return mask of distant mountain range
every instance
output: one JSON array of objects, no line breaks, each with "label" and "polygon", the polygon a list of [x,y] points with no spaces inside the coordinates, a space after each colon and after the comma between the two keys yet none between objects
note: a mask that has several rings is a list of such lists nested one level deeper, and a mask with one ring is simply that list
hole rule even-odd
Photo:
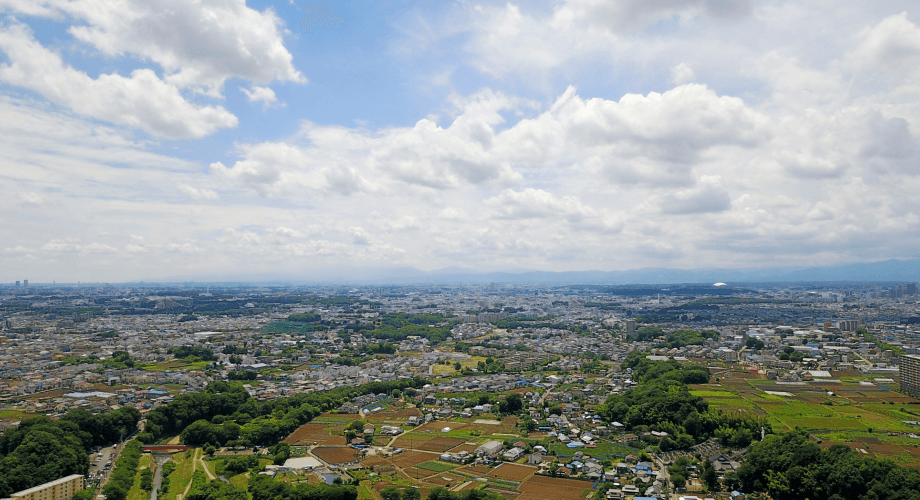
[{"label": "distant mountain range", "polygon": [[211,275],[174,277],[150,281],[173,282],[264,282],[351,284],[416,284],[433,283],[456,284],[477,284],[488,283],[564,285],[605,285],[701,283],[835,282],[920,282],[920,259],[909,260],[889,260],[881,262],[802,268],[720,269],[681,269],[647,268],[624,271],[580,271],[557,272],[528,270],[501,272],[478,272],[472,269],[454,267],[430,271],[425,271],[410,267],[392,268],[349,268],[289,274]]}]

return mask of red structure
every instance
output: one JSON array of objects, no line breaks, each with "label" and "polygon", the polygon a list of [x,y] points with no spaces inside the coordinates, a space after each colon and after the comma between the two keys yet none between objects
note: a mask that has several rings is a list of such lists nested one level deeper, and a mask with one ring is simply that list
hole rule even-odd
[{"label": "red structure", "polygon": [[190,449],[193,449],[193,447],[182,445],[147,445],[142,447],[142,452],[171,452],[182,451]]}]

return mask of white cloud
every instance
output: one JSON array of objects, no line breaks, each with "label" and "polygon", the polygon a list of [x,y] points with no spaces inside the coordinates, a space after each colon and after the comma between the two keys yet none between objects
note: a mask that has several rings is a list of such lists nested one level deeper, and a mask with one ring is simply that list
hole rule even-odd
[{"label": "white cloud", "polygon": [[682,85],[691,82],[693,82],[696,77],[694,71],[685,63],[681,62],[680,64],[672,67],[670,71],[671,77],[671,82],[677,85]]},{"label": "white cloud", "polygon": [[[198,51],[173,69],[157,68],[160,48],[104,48],[105,40],[119,40],[114,24],[71,13],[84,2],[37,2],[38,13],[101,32],[77,46],[59,40],[42,48],[28,33],[15,35],[19,20],[1,24],[16,56],[3,63],[7,76],[84,116],[29,98],[0,97],[0,192],[13,193],[0,202],[5,264],[82,279],[153,278],[167,270],[176,275],[276,271],[278,261],[294,273],[359,265],[478,268],[613,269],[644,267],[739,267],[810,265],[877,258],[914,257],[920,241],[919,189],[920,66],[917,61],[916,9],[906,3],[881,6],[844,1],[818,6],[769,0],[753,3],[695,1],[568,1],[551,4],[458,4],[450,31],[432,22],[429,53],[401,52],[401,64],[432,63],[432,72],[446,74],[433,89],[426,75],[417,100],[443,103],[413,125],[376,127],[380,117],[317,116],[318,121],[361,125],[355,128],[302,121],[296,134],[275,136],[291,124],[221,133],[205,143],[161,144],[134,139],[127,127],[138,127],[164,137],[195,137],[223,127],[201,117],[201,105],[171,104],[154,91],[146,102],[168,102],[148,113],[159,121],[141,125],[135,117],[142,83],[199,102],[213,102],[224,77],[257,103],[276,103],[272,82],[297,80],[279,64],[262,75],[239,60],[224,68]],[[75,50],[87,57],[105,55],[104,73],[112,67],[139,67],[152,73],[83,74]],[[200,158],[207,147],[211,168],[178,157]],[[227,100],[254,116],[240,93]],[[470,88],[480,89],[468,95],[437,93]],[[186,8],[217,9],[209,0]],[[123,126],[99,125],[103,119]]]},{"label": "white cloud", "polygon": [[85,24],[72,26],[69,31],[75,38],[92,46],[107,56],[113,57],[128,54],[156,63],[166,72],[165,81],[180,88],[194,87],[219,95],[220,88],[228,78],[239,78],[263,84],[276,80],[302,82],[307,80],[292,66],[292,55],[284,46],[282,36],[282,22],[272,9],[259,12],[247,6],[245,0],[206,0],[191,2],[180,0],[125,0],[101,3],[90,0],[7,1],[0,6],[18,12],[59,17],[65,15]]},{"label": "white cloud", "polygon": [[446,220],[463,220],[468,219],[469,216],[467,214],[464,210],[456,207],[447,207],[439,212],[439,217]]},{"label": "white cloud", "polygon": [[596,212],[592,208],[584,206],[577,197],[569,196],[558,198],[552,194],[541,189],[528,188],[522,191],[505,190],[499,195],[484,202],[497,208],[496,217],[506,219],[553,218],[563,218],[575,220],[597,216]]},{"label": "white cloud", "polygon": [[915,73],[920,62],[920,29],[908,19],[906,11],[899,14],[888,17],[874,26],[866,27],[859,35],[860,43],[849,55],[849,63],[854,69],[867,70],[883,70],[892,71],[897,74],[910,73]]},{"label": "white cloud", "polygon": [[253,86],[251,90],[244,88],[239,88],[247,97],[250,102],[259,102],[266,106],[277,103],[277,98],[274,92],[271,88],[258,86]]},{"label": "white cloud", "polygon": [[660,203],[660,209],[664,214],[686,215],[721,212],[731,208],[731,200],[729,194],[721,185],[721,178],[717,176],[703,176],[696,187],[690,189],[680,190],[672,194],[664,196]]},{"label": "white cloud", "polygon": [[21,192],[17,193],[17,197],[23,207],[40,207],[44,205],[44,200],[39,196],[33,192]]},{"label": "white cloud", "polygon": [[51,101],[87,116],[142,129],[154,135],[169,138],[198,138],[212,133],[218,129],[237,126],[237,118],[220,106],[193,106],[183,98],[176,87],[159,79],[151,69],[137,69],[127,78],[117,74],[104,74],[95,79],[65,64],[60,56],[39,44],[25,25],[11,24],[0,30],[0,49],[6,53],[11,62],[0,66],[0,81],[32,89]]},{"label": "white cloud", "polygon": [[219,198],[218,194],[213,190],[201,188],[195,188],[187,184],[183,184],[176,187],[178,190],[187,196],[195,200],[215,200]]},{"label": "white cloud", "polygon": [[[517,4],[509,2],[501,6],[484,6],[480,4],[467,4],[469,21],[465,30],[470,35],[465,49],[471,54],[474,67],[483,72],[497,76],[503,76],[514,73],[523,74],[542,73],[580,61],[611,60],[622,52],[646,50],[627,37],[658,22],[678,26],[696,22],[701,18],[724,22],[732,22],[751,17],[754,11],[754,0],[617,0],[567,0],[557,4],[551,9],[530,4]],[[449,19],[444,25],[452,27],[457,23]],[[447,30],[446,36],[454,35],[455,30]],[[525,5],[531,8],[532,13],[523,11]]]}]

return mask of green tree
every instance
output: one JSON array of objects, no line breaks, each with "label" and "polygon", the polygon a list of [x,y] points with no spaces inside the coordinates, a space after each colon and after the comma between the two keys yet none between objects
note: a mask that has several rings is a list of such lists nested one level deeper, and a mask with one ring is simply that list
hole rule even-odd
[{"label": "green tree", "polygon": [[401,500],[401,493],[399,489],[395,486],[392,485],[387,487],[380,491],[380,494],[383,500]]},{"label": "green tree", "polygon": [[505,396],[506,397],[499,402],[499,411],[504,414],[515,414],[520,412],[523,407],[523,400],[520,394],[516,393],[512,393]]}]

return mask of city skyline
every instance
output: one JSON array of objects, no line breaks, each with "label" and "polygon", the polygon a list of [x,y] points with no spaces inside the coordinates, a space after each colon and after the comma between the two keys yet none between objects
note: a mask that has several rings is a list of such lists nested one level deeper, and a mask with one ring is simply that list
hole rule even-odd
[{"label": "city skyline", "polygon": [[920,238],[918,159],[920,13],[913,3],[709,1],[399,2],[129,1],[95,7],[90,1],[0,1],[0,131],[0,223],[5,229],[0,248],[0,282],[117,282],[186,276],[347,274],[362,270],[591,271],[805,268],[916,259]]}]

